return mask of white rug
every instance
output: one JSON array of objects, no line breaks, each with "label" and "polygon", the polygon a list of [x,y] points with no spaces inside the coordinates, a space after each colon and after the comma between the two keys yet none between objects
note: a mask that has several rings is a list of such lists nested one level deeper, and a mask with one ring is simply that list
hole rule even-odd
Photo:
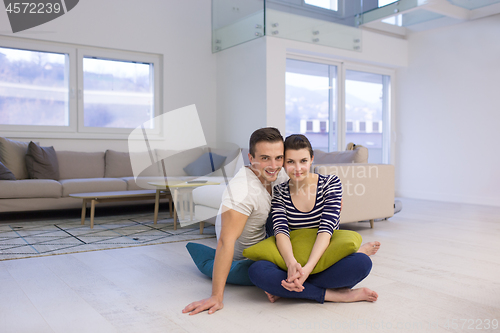
[{"label": "white rug", "polygon": [[135,214],[115,216],[96,217],[94,221],[94,228],[90,229],[88,218],[85,225],[81,225],[81,219],[69,219],[47,220],[36,222],[16,222],[5,224],[0,224],[0,260],[17,259],[62,254],[139,246],[167,243],[215,237],[214,225],[209,225],[204,229],[204,233],[200,236],[198,223],[184,227],[179,226],[175,231],[173,227],[173,218],[159,219],[157,224],[153,224],[153,214]]}]

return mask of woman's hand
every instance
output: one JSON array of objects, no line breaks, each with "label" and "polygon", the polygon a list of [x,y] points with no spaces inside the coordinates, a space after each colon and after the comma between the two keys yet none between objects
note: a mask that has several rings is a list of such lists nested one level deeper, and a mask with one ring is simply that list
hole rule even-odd
[{"label": "woman's hand", "polygon": [[286,280],[282,280],[282,286],[286,289],[290,291],[296,291],[301,292],[304,288],[300,285],[295,283],[295,281],[298,281],[299,277],[303,276],[304,274],[302,266],[298,262],[294,261],[296,262],[288,265],[288,271],[287,278]]},{"label": "woman's hand", "polygon": [[299,277],[295,283],[298,284],[304,288],[303,285],[304,283],[307,279],[314,268],[315,267],[309,267],[311,266],[306,264],[303,268],[303,270],[304,274]]},{"label": "woman's hand", "polygon": [[286,289],[290,291],[300,292],[304,290],[305,288],[303,285],[312,271],[314,269],[312,268],[311,268],[306,265],[306,266],[302,267],[302,274],[297,278],[292,280],[288,279],[286,280],[282,280],[282,281],[281,285]]},{"label": "woman's hand", "polygon": [[290,291],[301,292],[306,288],[303,285],[305,281],[306,281],[312,270],[312,269],[306,266],[301,267],[300,263],[296,263],[295,267],[300,267],[300,271],[298,268],[295,274],[290,274],[290,269],[294,270],[294,267],[290,266],[288,272],[289,272],[287,280],[282,280],[281,286],[286,289]]},{"label": "woman's hand", "polygon": [[296,279],[292,281],[288,280],[289,281],[282,281],[282,286],[286,289],[292,291],[296,291],[300,292],[304,289],[303,285],[321,257],[328,246],[330,242],[331,235],[325,232],[320,232],[317,237],[309,258],[307,263],[302,269],[303,274]]}]

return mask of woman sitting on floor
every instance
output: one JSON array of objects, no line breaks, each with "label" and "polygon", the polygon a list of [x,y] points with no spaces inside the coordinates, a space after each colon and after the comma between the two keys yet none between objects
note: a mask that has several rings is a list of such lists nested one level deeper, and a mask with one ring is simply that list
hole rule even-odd
[{"label": "woman sitting on floor", "polygon": [[[339,228],[342,194],[342,186],[339,178],[335,175],[321,175],[308,172],[314,159],[313,150],[309,141],[305,136],[296,134],[287,137],[284,144],[284,167],[291,180],[276,186],[272,204],[273,227],[277,246],[288,268],[287,272],[268,261],[258,261],[249,267],[249,277],[254,284],[265,291],[270,301],[275,302],[279,297],[311,299],[322,303],[326,301],[336,302],[377,301],[377,293],[367,288],[351,289],[369,274],[372,264],[369,256],[375,254],[380,246],[380,242],[372,242],[362,245],[358,251],[344,258],[320,273],[310,274],[329,245],[333,231]],[[317,237],[307,263],[302,267],[294,257],[289,236],[290,229],[300,229],[303,228],[318,228]]]}]

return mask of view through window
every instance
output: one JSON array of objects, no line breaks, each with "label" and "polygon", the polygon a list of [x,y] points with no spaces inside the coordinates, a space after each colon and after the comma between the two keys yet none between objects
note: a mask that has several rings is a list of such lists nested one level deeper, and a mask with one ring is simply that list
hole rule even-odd
[{"label": "view through window", "polygon": [[45,137],[54,135],[75,138],[86,136],[94,137],[111,134],[117,138],[122,138],[135,128],[142,125],[156,135],[160,135],[160,128],[154,118],[160,114],[160,74],[161,59],[158,55],[107,49],[86,48],[58,43],[43,43],[2,40],[0,47],[0,130],[6,135],[20,136],[37,132],[43,133]]},{"label": "view through window", "polygon": [[[286,136],[297,133],[306,134],[312,145],[317,149],[326,151],[331,150],[336,150],[335,129],[332,122],[328,119],[335,119],[335,114],[336,98],[335,94],[331,95],[337,89],[329,89],[336,86],[336,66],[331,66],[323,64],[287,59],[286,86]],[[333,103],[329,103],[332,98],[334,99]],[[330,138],[329,134],[331,131],[333,135]],[[332,139],[332,145],[330,148],[330,140]]]},{"label": "view through window", "polygon": [[369,149],[369,160],[373,163],[383,163],[383,131],[384,113],[388,111],[388,95],[384,96],[385,89],[390,83],[389,76],[351,70],[346,70],[345,81],[345,120],[352,125],[346,129],[345,137],[347,142],[364,145]]},{"label": "view through window", "polygon": [[84,57],[83,61],[84,87],[84,125],[87,127],[134,128],[143,123],[148,122],[147,128],[152,128],[154,115],[153,100],[153,64],[131,62],[103,59],[99,59],[92,57]]},{"label": "view through window", "polygon": [[55,53],[6,48],[0,47],[0,124],[5,125],[69,126],[69,108],[68,104],[69,92],[68,78],[69,74],[68,63],[68,55]]},{"label": "view through window", "polygon": [[[390,76],[376,73],[347,69],[342,80],[338,79],[339,66],[287,59],[286,86],[286,135],[297,133],[306,135],[315,149],[326,151],[332,151],[343,150],[344,147],[338,147],[337,140],[339,134],[345,144],[352,142],[358,145],[363,145],[369,149],[369,163],[389,163],[389,129],[387,125],[390,107]],[[338,103],[337,90],[344,96],[345,103],[337,107]],[[339,119],[343,119],[343,126],[337,126]]]}]

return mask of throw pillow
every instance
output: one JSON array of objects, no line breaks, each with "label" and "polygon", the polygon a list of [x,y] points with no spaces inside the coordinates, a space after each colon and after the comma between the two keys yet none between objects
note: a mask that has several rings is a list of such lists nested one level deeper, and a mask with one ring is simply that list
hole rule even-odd
[{"label": "throw pillow", "polygon": [[18,179],[25,179],[29,177],[25,161],[25,156],[27,152],[28,146],[28,142],[23,142],[12,140],[2,137],[0,137],[0,160],[14,175]]},{"label": "throw pillow", "polygon": [[16,180],[15,176],[14,175],[4,164],[0,162],[0,180]]},{"label": "throw pillow", "polygon": [[[122,152],[111,150],[106,150],[105,155],[105,178],[115,178],[128,177],[133,176],[133,173],[131,163],[131,158],[129,152]],[[138,153],[134,153],[139,158],[150,157],[147,155],[143,153],[141,157]]]},{"label": "throw pillow", "polygon": [[[186,246],[193,260],[200,271],[208,277],[212,278],[213,267],[216,250],[207,246],[200,244],[189,242]],[[227,279],[227,283],[238,285],[254,286],[254,285],[248,276],[248,269],[254,261],[250,260],[240,260],[238,261],[233,261]]]},{"label": "throw pillow", "polygon": [[28,151],[26,155],[26,166],[28,170],[29,177],[33,179],[48,179],[59,180],[59,167],[56,153],[54,147],[41,147],[33,142],[30,142],[28,146]]},{"label": "throw pillow", "polygon": [[[343,258],[357,251],[361,245],[362,237],[357,232],[346,230],[335,230],[331,238],[330,244],[316,265],[311,274],[315,274],[325,270]],[[242,255],[254,261],[265,260],[273,262],[283,270],[287,270],[287,267],[276,245],[275,236],[272,236],[244,250]],[[307,229],[298,229],[290,231],[290,238],[292,245],[294,256],[303,267],[307,262],[316,239],[318,228],[309,228]]]},{"label": "throw pillow", "polygon": [[235,176],[238,171],[240,170],[243,165],[243,160],[241,156],[241,154],[237,155],[233,160],[226,164],[221,167],[221,168],[210,174],[210,176],[215,177],[221,177],[225,174],[221,171],[224,169],[226,176],[231,178]]},{"label": "throw pillow", "polygon": [[221,167],[226,159],[226,157],[213,153],[209,153],[207,152],[202,155],[196,160],[188,165],[182,169],[190,176],[202,176],[207,175],[213,172]]}]

